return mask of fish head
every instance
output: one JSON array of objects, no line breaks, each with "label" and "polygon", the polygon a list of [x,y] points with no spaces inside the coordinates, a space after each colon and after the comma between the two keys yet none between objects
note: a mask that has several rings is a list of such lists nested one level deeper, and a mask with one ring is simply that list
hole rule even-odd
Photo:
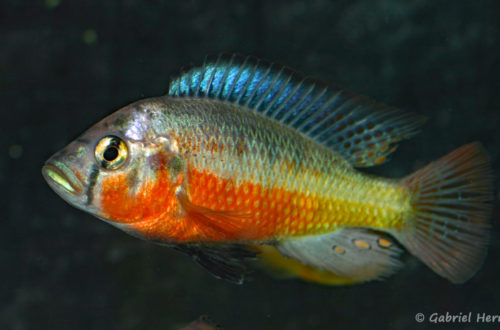
[{"label": "fish head", "polygon": [[135,223],[156,220],[173,216],[178,210],[176,194],[180,189],[184,176],[184,161],[178,153],[177,143],[170,136],[157,134],[154,122],[158,111],[158,102],[150,99],[137,102],[119,110],[98,123],[49,159],[42,168],[42,173],[51,188],[68,203],[120,228],[125,230]]}]

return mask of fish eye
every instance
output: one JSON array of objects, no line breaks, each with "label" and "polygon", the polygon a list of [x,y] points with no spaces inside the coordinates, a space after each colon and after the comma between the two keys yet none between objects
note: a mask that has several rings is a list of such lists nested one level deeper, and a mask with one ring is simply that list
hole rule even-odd
[{"label": "fish eye", "polygon": [[109,162],[113,161],[118,157],[119,153],[118,149],[114,146],[110,146],[106,148],[103,154],[103,158],[107,161]]},{"label": "fish eye", "polygon": [[95,158],[102,168],[112,170],[120,168],[124,163],[128,156],[128,150],[127,146],[123,140],[118,137],[114,136],[105,136],[98,142],[95,148]]}]

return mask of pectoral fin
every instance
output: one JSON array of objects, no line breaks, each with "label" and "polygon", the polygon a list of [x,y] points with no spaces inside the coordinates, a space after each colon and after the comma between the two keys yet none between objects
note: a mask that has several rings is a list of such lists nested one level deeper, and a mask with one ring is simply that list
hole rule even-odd
[{"label": "pectoral fin", "polygon": [[179,245],[171,246],[176,250],[182,252],[192,257],[193,260],[204,268],[217,278],[225,280],[235,284],[243,284],[247,270],[245,263],[246,261],[254,259],[257,253],[241,245],[234,245],[230,244],[224,245],[209,245],[181,244]]},{"label": "pectoral fin", "polygon": [[362,282],[370,280],[386,278],[398,270],[402,264],[397,258],[402,251],[389,237],[381,233],[359,228],[343,228],[329,234],[303,237],[284,241],[276,247],[283,255],[297,260],[306,265],[332,273],[347,283],[349,278],[352,282]]},{"label": "pectoral fin", "polygon": [[227,241],[225,242],[236,241],[243,242],[251,240],[257,229],[251,220],[249,214],[239,210],[214,210],[193,204],[185,193],[180,193],[177,197],[182,208],[189,216],[190,225],[196,227],[201,235],[201,240],[212,241]]}]

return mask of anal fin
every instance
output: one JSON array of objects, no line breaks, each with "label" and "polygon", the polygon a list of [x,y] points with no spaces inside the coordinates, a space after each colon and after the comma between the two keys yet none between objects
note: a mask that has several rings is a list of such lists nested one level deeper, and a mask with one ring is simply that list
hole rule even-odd
[{"label": "anal fin", "polygon": [[402,251],[389,237],[384,234],[365,229],[348,227],[340,229],[332,233],[314,236],[308,236],[285,241],[276,246],[283,255],[297,260],[306,265],[330,272],[341,278],[349,279],[353,282],[361,282],[388,277],[398,270],[402,265],[398,258]]},{"label": "anal fin", "polygon": [[311,282],[324,285],[348,285],[358,283],[351,278],[340,276],[329,271],[317,268],[303,263],[295,259],[286,257],[282,254],[273,245],[257,245],[251,247],[259,253],[256,263],[257,266],[276,278],[283,279],[299,278],[305,281]]}]

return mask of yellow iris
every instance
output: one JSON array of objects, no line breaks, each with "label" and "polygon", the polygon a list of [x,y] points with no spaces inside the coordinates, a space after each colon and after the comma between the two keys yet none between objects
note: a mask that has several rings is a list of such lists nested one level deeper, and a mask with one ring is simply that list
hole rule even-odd
[{"label": "yellow iris", "polygon": [[95,157],[97,161],[104,169],[113,170],[120,168],[124,164],[128,157],[128,149],[126,144],[123,140],[118,137],[114,136],[104,136],[98,143],[95,148]]}]

